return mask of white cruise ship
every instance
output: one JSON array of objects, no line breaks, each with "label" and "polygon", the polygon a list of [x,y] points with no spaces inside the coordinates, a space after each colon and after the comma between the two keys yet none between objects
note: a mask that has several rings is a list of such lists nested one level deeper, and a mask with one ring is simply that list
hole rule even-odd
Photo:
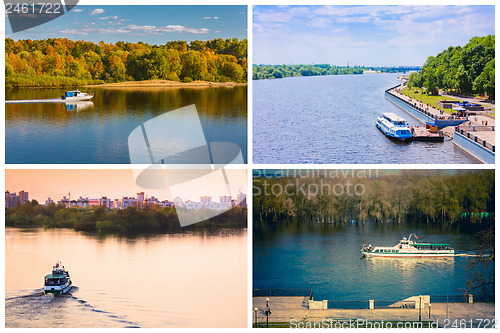
[{"label": "white cruise ship", "polygon": [[412,139],[412,134],[405,119],[393,113],[383,113],[382,116],[377,117],[376,125],[383,133],[391,138],[398,139],[403,141],[407,141]]},{"label": "white cruise ship", "polygon": [[449,246],[449,244],[435,243],[417,243],[411,240],[412,236],[418,237],[411,233],[407,240],[405,236],[400,242],[400,243],[392,247],[374,247],[368,244],[364,244],[361,250],[362,254],[367,257],[451,257],[455,255],[454,249]]}]

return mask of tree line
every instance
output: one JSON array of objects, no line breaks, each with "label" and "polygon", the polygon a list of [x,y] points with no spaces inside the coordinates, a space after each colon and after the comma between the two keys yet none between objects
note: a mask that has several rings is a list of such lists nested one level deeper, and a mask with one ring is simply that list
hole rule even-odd
[{"label": "tree line", "polygon": [[346,67],[334,66],[327,64],[306,65],[301,64],[297,65],[253,65],[253,80],[279,78],[301,76],[337,75],[354,74],[363,74],[363,68],[357,67]]},{"label": "tree line", "polygon": [[425,87],[430,94],[437,94],[438,89],[440,89],[460,94],[485,94],[491,99],[495,99],[495,36],[490,35],[483,37],[474,37],[464,46],[450,47],[437,55],[428,57],[420,72],[410,74],[409,87]]},{"label": "tree line", "polygon": [[402,170],[396,175],[389,174],[373,178],[366,177],[356,178],[346,176],[335,178],[313,176],[309,177],[284,177],[270,178],[262,177],[254,178],[253,188],[254,192],[253,207],[254,221],[262,221],[268,223],[280,223],[292,220],[301,223],[344,223],[353,219],[360,224],[368,221],[404,223],[409,221],[422,223],[447,225],[472,223],[487,225],[493,223],[495,195],[494,188],[494,170],[457,171],[453,174],[436,171]]},{"label": "tree line", "polygon": [[129,207],[123,210],[117,209],[110,210],[103,206],[88,208],[73,207],[68,208],[63,204],[52,203],[46,206],[39,205],[35,199],[5,210],[5,225],[9,227],[17,227],[21,228],[32,227],[63,228],[71,228],[77,231],[112,233],[122,233],[126,234],[133,233],[175,232],[181,230],[200,229],[235,228],[247,228],[247,219],[246,208],[235,207],[208,220],[182,228],[180,226],[175,209],[166,207],[162,208],[158,205],[149,206],[142,209],[138,209],[134,207]]},{"label": "tree line", "polygon": [[258,65],[253,65],[253,80],[281,78],[287,77],[304,76],[337,75],[362,74],[364,71],[373,70],[383,73],[394,73],[402,71],[398,68],[388,67],[375,67],[353,66],[336,66],[328,64],[312,64],[284,65],[265,65],[262,64]]},{"label": "tree line", "polygon": [[247,82],[247,40],[229,39],[217,39],[206,41],[195,40],[189,43],[185,41],[172,41],[162,45],[152,45],[141,42],[135,43],[123,42],[111,43],[83,41],[74,41],[64,38],[54,38],[38,40],[16,40],[5,38],[5,61],[6,87],[55,87],[130,81],[157,80],[167,80],[189,82],[200,80],[212,82]]}]

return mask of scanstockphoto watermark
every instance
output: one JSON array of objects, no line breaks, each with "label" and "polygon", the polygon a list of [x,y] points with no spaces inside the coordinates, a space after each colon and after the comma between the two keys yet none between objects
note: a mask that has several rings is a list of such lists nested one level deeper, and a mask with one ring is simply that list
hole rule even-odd
[{"label": "scanstockphoto watermark", "polygon": [[318,322],[300,321],[296,319],[290,319],[290,328],[306,329],[319,328],[348,328],[385,329],[389,328],[412,329],[420,329],[453,328],[457,329],[478,328],[486,328],[494,329],[498,327],[498,321],[495,319],[480,318],[472,319],[460,319],[445,319],[441,321],[437,319],[433,321],[387,321],[381,320],[371,321],[367,319],[356,319],[342,320],[324,319]]},{"label": "scanstockphoto watermark", "polygon": [[61,16],[65,14],[74,8],[78,4],[79,0],[4,0],[5,12],[9,20],[13,34],[15,33],[38,26]]},{"label": "scanstockphoto watermark", "polygon": [[335,179],[348,178],[354,179],[379,178],[379,169],[253,169],[253,178],[312,178]]},{"label": "scanstockphoto watermark", "polygon": [[327,329],[344,328],[371,328],[378,329],[401,328],[417,329],[422,328],[438,328],[439,326],[438,321],[422,323],[424,322],[395,322],[380,320],[382,321],[372,321],[365,319],[334,320],[330,319],[325,319],[317,322],[299,321],[296,319],[290,319],[290,328],[306,329],[319,328]]},{"label": "scanstockphoto watermark", "polygon": [[310,199],[319,195],[330,195],[341,196],[345,195],[352,196],[363,196],[366,192],[365,184],[359,183],[354,183],[349,180],[342,183],[332,183],[328,182],[324,179],[320,179],[316,182],[301,183],[299,178],[291,179],[284,183],[272,183],[266,179],[254,179],[253,184],[253,196],[282,196],[280,195],[292,196],[301,195]]},{"label": "scanstockphoto watermark", "polygon": [[[366,192],[366,187],[361,181],[362,179],[378,177],[378,170],[315,170],[306,169],[302,170],[254,170],[253,193],[254,196],[279,196],[283,195],[290,196],[303,196],[309,199],[318,196],[326,195],[329,196],[363,196]],[[272,180],[280,177],[280,181]]]}]

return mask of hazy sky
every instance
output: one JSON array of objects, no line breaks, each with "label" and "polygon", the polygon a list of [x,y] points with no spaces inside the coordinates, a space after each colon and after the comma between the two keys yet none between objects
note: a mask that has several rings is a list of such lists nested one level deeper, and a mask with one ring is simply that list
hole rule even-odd
[{"label": "hazy sky", "polygon": [[423,65],[428,56],[437,54],[450,46],[464,46],[473,36],[483,36],[495,33],[494,6],[378,6],[254,6],[253,16],[254,64],[281,64],[324,63],[336,65],[395,66],[404,65]]},{"label": "hazy sky", "polygon": [[[17,193],[22,190],[29,192],[29,200],[35,199],[43,204],[49,196],[56,202],[71,191],[71,198],[75,199],[80,196],[94,198],[99,198],[103,196],[114,199],[121,198],[125,196],[137,198],[137,192],[145,192],[147,197],[154,196],[162,200],[168,199],[172,200],[170,189],[156,190],[146,189],[136,185],[133,170],[68,170],[62,169],[60,170],[6,170],[6,190]],[[205,195],[212,196],[214,201],[219,202],[219,196],[227,195],[227,187],[224,180],[220,175],[220,171],[204,177],[202,181],[197,180],[187,183],[180,187],[176,186],[175,196],[199,202],[200,197]],[[233,199],[241,187],[241,192],[246,193],[247,177],[246,170],[226,170],[231,188]],[[167,182],[164,178],[158,180]],[[183,170],[184,174],[190,171]]]},{"label": "hazy sky", "polygon": [[247,38],[247,6],[241,6],[123,6],[83,6],[79,5],[64,15],[40,26],[23,31],[14,34],[6,17],[6,36],[16,40],[24,39],[65,38],[76,40],[84,40],[98,42],[102,40],[108,43],[120,41],[133,42],[141,41],[152,44],[164,44],[168,41],[179,40],[191,41],[196,40],[208,40],[218,38],[235,38],[242,39]]}]

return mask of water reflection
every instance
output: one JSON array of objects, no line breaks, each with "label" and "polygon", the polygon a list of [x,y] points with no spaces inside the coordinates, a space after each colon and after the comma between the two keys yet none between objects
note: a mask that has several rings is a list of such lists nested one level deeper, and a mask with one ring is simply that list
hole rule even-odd
[{"label": "water reflection", "polygon": [[[104,164],[117,163],[130,163],[127,144],[127,137],[137,126],[168,111],[195,104],[198,112],[205,136],[208,142],[232,142],[241,148],[245,162],[247,153],[247,93],[246,86],[234,87],[194,88],[165,88],[115,89],[91,88],[96,95],[93,99],[94,107],[85,109],[80,112],[68,112],[65,106],[58,103],[6,104],[6,163],[100,163]],[[61,89],[6,89],[6,99],[43,99],[59,97],[65,91]]]},{"label": "water reflection", "polygon": [[[246,231],[226,229],[213,232],[195,231],[164,235],[144,235],[137,237],[98,236],[66,230],[49,230],[37,229],[26,232],[11,228],[6,228],[6,249],[6,327],[227,327],[245,327],[247,310],[246,259],[247,248]],[[47,274],[56,260],[60,260],[70,273],[74,286],[69,295],[59,298],[42,295],[43,276]]]},{"label": "water reflection", "polygon": [[82,111],[91,108],[95,107],[94,106],[93,102],[89,101],[80,101],[76,102],[70,102],[62,103],[60,104],[64,105],[67,111]]},{"label": "water reflection", "polygon": [[444,225],[433,226],[428,224],[394,223],[338,224],[326,224],[290,222],[281,221],[272,225],[255,221],[253,235],[253,272],[254,288],[296,289],[311,288],[319,299],[350,301],[379,300],[398,300],[419,294],[446,295],[448,283],[450,295],[462,294],[467,279],[466,274],[467,257],[443,258],[364,258],[360,251],[363,244],[368,243],[378,246],[393,246],[411,233],[417,234],[422,242],[441,243],[449,243],[457,253],[466,253],[474,248],[474,235],[462,231],[457,227],[448,227]]},{"label": "water reflection", "polygon": [[406,144],[390,140],[375,127],[375,120],[382,112],[392,112],[406,119],[411,126],[423,126],[421,122],[384,98],[384,90],[401,83],[396,79],[399,74],[377,74],[375,75],[345,75],[302,77],[292,77],[275,80],[258,80],[253,82],[253,157],[255,163],[418,163],[481,163],[450,141],[438,142],[414,142]]}]

